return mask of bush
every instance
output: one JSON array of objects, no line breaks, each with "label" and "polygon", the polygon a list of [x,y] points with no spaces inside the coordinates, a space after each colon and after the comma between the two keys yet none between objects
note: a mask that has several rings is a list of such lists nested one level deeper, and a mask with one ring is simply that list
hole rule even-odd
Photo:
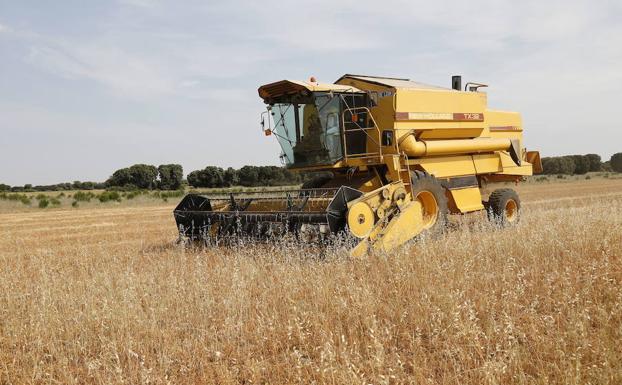
[{"label": "bush", "polygon": [[56,198],[52,198],[50,201],[50,203],[54,206],[60,206],[61,204],[60,200]]},{"label": "bush", "polygon": [[86,192],[78,191],[73,196],[74,200],[80,202],[90,202],[91,199],[94,198],[94,194],[90,192]]},{"label": "bush", "polygon": [[621,173],[622,171],[622,153],[617,153],[613,155],[612,156],[609,162],[611,169],[616,172]]},{"label": "bush", "polygon": [[71,206],[75,208],[79,207],[79,205],[78,201],[73,201],[71,205],[73,205]]},{"label": "bush", "polygon": [[114,201],[121,202],[121,198],[119,193],[116,191],[105,191],[98,196],[99,202],[104,203],[110,201]]},{"label": "bush", "polygon": [[38,207],[40,208],[44,208],[48,207],[48,206],[50,202],[46,199],[41,199],[40,201],[39,199]]},{"label": "bush", "polygon": [[97,183],[88,181],[86,182],[74,181],[71,185],[71,189],[76,190],[92,190],[96,188]]},{"label": "bush", "polygon": [[185,192],[182,190],[179,190],[175,191],[170,191],[164,192],[154,193],[154,196],[162,199],[166,202],[168,198],[175,198],[183,196]]}]

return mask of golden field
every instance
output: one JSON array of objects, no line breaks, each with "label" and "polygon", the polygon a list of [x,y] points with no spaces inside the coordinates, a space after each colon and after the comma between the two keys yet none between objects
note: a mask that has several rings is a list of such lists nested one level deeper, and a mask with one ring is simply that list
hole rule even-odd
[{"label": "golden field", "polygon": [[523,202],[523,219],[515,229],[497,229],[480,215],[458,217],[443,236],[412,243],[396,252],[352,261],[344,250],[331,250],[321,259],[315,250],[286,246],[250,245],[245,249],[187,250],[174,245],[176,234],[172,213],[174,202],[128,206],[114,204],[91,207],[0,212],[0,384],[181,384],[294,384],[622,384],[622,180],[593,179],[561,182],[530,183],[517,187]]}]

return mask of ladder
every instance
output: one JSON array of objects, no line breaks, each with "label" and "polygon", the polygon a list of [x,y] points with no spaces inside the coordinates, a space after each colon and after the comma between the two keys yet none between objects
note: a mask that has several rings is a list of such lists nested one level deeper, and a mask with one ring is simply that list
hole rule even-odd
[{"label": "ladder", "polygon": [[399,156],[399,167],[398,171],[400,179],[403,183],[406,188],[407,192],[409,192],[412,196],[413,190],[411,176],[411,172],[409,162],[408,155],[403,152],[401,152]]}]

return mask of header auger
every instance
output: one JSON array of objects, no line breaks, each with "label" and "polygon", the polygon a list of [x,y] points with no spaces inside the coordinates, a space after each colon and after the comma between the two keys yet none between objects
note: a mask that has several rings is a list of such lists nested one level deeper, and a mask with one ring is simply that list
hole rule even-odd
[{"label": "header auger", "polygon": [[434,232],[442,227],[448,214],[463,214],[487,209],[491,218],[503,224],[516,223],[520,214],[520,200],[512,189],[500,189],[493,192],[487,201],[483,201],[480,187],[485,183],[516,181],[541,170],[539,152],[524,150],[520,114],[487,109],[487,94],[478,90],[485,85],[470,82],[462,91],[460,77],[452,77],[452,88],[431,86],[405,79],[352,75],[344,75],[333,84],[285,80],[260,86],[259,95],[267,105],[267,111],[262,114],[262,128],[266,135],[274,135],[282,148],[281,160],[289,170],[329,172],[332,177],[322,177],[308,182],[299,190],[230,194],[218,196],[187,195],[175,209],[174,214],[181,236],[214,244],[242,237],[269,239],[289,234],[307,241],[329,242],[340,234],[357,240],[351,254],[361,256],[372,250],[389,251],[426,231]]}]

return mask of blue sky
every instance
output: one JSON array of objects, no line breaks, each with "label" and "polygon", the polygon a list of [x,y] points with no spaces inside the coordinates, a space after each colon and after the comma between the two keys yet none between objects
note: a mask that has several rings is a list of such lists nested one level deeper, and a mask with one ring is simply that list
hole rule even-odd
[{"label": "blue sky", "polygon": [[259,116],[264,107],[256,92],[258,85],[285,78],[308,79],[311,75],[330,83],[345,73],[406,77],[427,83],[449,86],[451,74],[462,74],[464,79],[489,84],[489,106],[522,112],[528,148],[538,149],[545,155],[594,152],[606,157],[622,150],[621,98],[622,92],[622,2],[618,1],[366,1],[178,1],[140,0],[100,1],[0,1],[0,183],[18,185],[26,183],[43,184],[75,180],[105,180],[115,169],[136,163],[182,163],[186,172],[209,165],[240,167],[245,164],[278,164],[279,149],[273,137],[264,138],[259,129]]}]

